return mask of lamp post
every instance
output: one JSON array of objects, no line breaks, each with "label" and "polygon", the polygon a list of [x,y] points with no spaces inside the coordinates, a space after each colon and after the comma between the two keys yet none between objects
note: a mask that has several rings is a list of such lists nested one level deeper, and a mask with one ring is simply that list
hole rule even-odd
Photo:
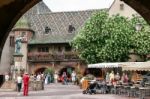
[{"label": "lamp post", "polygon": [[142,27],[143,27],[141,23],[136,23],[135,28],[137,32],[140,31],[141,31]]}]

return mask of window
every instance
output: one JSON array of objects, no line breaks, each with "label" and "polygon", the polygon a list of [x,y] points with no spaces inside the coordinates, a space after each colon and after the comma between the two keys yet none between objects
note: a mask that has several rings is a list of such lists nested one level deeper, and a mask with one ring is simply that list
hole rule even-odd
[{"label": "window", "polygon": [[75,31],[75,27],[74,27],[71,25],[69,25],[68,30],[69,33],[73,33],[71,32]]},{"label": "window", "polygon": [[21,37],[24,37],[26,34],[26,32],[22,32],[21,35]]},{"label": "window", "polygon": [[51,30],[47,25],[45,28],[45,34],[48,34]]},{"label": "window", "polygon": [[71,51],[71,46],[66,46],[65,49],[65,51]]},{"label": "window", "polygon": [[14,47],[15,45],[14,36],[10,36],[10,47]]},{"label": "window", "polygon": [[28,52],[31,52],[31,50],[32,49],[28,48]]},{"label": "window", "polygon": [[58,50],[58,52],[62,52],[62,49],[59,45]]},{"label": "window", "polygon": [[38,50],[38,52],[49,52],[49,51],[48,47],[39,47]]},{"label": "window", "polygon": [[124,10],[124,4],[120,4],[120,10]]}]

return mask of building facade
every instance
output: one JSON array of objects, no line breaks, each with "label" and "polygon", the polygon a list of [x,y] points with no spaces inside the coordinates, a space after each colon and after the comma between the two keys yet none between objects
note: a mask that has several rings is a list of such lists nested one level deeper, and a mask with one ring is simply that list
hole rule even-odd
[{"label": "building facade", "polygon": [[[97,12],[98,10],[77,11],[73,12],[59,12],[55,13],[50,11],[42,1],[41,3],[37,5],[28,11],[16,24],[12,30],[10,34],[14,36],[11,37],[15,40],[10,43],[14,43],[16,42],[14,41],[19,37],[23,38],[22,39],[21,48],[21,53],[23,54],[22,61],[20,64],[20,70],[28,71],[31,74],[36,74],[44,72],[46,68],[53,68],[55,72],[58,72],[60,76],[64,71],[68,73],[69,74],[74,70],[79,70],[83,73],[86,67],[86,63],[78,57],[78,52],[77,52],[71,47],[70,43],[73,39],[74,37],[82,27],[86,21],[87,20],[92,16],[92,14]],[[15,44],[14,44],[14,48],[16,48],[16,44]],[[13,68],[17,69],[16,65]]]},{"label": "building facade", "polygon": [[[32,8],[24,15],[23,16],[14,27],[10,33],[9,37],[8,37],[3,50],[2,58],[0,67],[0,71],[1,75],[4,75],[6,71],[7,72],[11,72],[15,70],[14,61],[13,55],[15,51],[15,39],[18,37],[22,37],[22,41],[21,52],[23,54],[22,63],[20,64],[20,68],[31,73],[37,73],[42,72],[47,68],[52,67],[57,72],[62,73],[62,71],[69,71],[77,68],[81,68],[81,72],[84,72],[84,67],[85,69],[86,65],[83,60],[79,59],[78,54],[77,56],[78,53],[74,51],[71,47],[69,43],[71,42],[73,38],[78,32],[82,27],[86,21],[87,20],[92,16],[92,14],[97,12],[98,10],[77,11],[73,12],[51,12],[49,8],[42,2],[39,3]],[[121,1],[119,0],[114,0],[113,4],[111,6],[108,11],[110,15],[119,14],[130,18],[134,14],[138,14],[133,9]],[[139,60],[139,57],[135,55],[131,55],[131,59],[128,61],[135,61]]]}]

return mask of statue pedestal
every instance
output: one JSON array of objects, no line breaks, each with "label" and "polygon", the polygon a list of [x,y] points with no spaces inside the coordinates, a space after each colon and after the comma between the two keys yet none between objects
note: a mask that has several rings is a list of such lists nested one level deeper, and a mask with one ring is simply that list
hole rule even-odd
[{"label": "statue pedestal", "polygon": [[0,90],[5,91],[15,91],[17,86],[16,85],[15,81],[11,80],[9,81],[5,81],[1,87]]},{"label": "statue pedestal", "polygon": [[21,70],[20,72],[22,66],[21,66],[23,54],[21,53],[14,53],[13,57],[14,55],[14,62],[15,62],[14,66],[16,71],[14,72],[14,76],[12,77],[15,77],[14,80],[16,77],[16,73],[21,74]]},{"label": "statue pedestal", "polygon": [[14,58],[14,61],[17,62],[21,62],[22,60],[23,54],[21,53],[15,53],[13,54]]}]

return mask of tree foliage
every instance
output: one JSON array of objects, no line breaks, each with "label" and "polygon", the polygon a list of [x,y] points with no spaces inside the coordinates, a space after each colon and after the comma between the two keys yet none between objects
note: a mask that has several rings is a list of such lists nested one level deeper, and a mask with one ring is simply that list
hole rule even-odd
[{"label": "tree foliage", "polygon": [[[135,49],[135,52],[142,55],[142,54],[146,54],[150,52],[150,43],[148,42],[150,38],[149,35],[150,35],[147,31],[149,27],[147,29],[143,29],[138,34],[135,29],[135,24],[138,20],[139,21],[137,17],[135,17],[132,19],[131,20],[122,16],[118,15],[115,15],[111,17],[109,17],[108,13],[105,11],[101,11],[97,13],[96,13],[86,22],[84,27],[81,30],[76,36],[71,43],[74,48],[79,52],[79,56],[83,59],[87,61],[89,63],[108,62],[114,62],[127,61],[129,57],[128,58],[130,49]],[[144,27],[147,26],[146,22],[142,21],[144,23]]]},{"label": "tree foliage", "polygon": [[135,24],[139,22],[142,23],[142,29],[139,31],[135,31],[134,35],[130,38],[132,38],[132,45],[134,48],[135,53],[140,54],[138,55],[144,56],[148,54],[150,54],[150,27],[147,23],[143,18],[139,18],[134,16],[131,20],[132,23]]}]

